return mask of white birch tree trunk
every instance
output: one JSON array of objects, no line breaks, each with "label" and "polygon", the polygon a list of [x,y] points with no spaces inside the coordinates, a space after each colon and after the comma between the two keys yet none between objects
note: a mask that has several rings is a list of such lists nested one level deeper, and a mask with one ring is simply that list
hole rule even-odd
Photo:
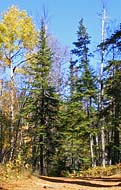
[{"label": "white birch tree trunk", "polygon": [[11,125],[10,128],[10,139],[11,137],[10,141],[11,147],[10,156],[10,160],[14,159],[13,158],[14,146],[14,74],[13,65],[11,61],[10,70],[10,77],[11,83],[10,94],[11,98],[10,109]]},{"label": "white birch tree trunk", "polygon": [[90,134],[90,151],[91,157],[92,167],[95,167],[96,165],[95,160],[94,156],[95,158],[93,149],[94,143],[94,141],[93,136],[94,135]]}]

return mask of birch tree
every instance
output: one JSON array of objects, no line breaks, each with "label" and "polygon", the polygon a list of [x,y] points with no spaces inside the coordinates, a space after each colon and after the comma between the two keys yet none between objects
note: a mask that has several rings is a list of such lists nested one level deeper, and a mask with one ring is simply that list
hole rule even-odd
[{"label": "birch tree", "polygon": [[26,11],[22,11],[17,8],[17,7],[13,6],[12,7],[2,14],[2,18],[0,22],[0,65],[5,68],[5,70],[7,74],[7,81],[11,81],[9,82],[10,88],[10,103],[11,101],[10,108],[10,116],[11,120],[10,135],[11,142],[10,159],[11,160],[13,159],[14,149],[14,125],[16,114],[18,114],[15,110],[15,101],[16,92],[17,88],[15,82],[15,75],[17,72],[18,68],[20,68],[23,63],[26,62],[26,54],[30,53],[33,49],[35,46],[37,42],[37,35],[35,27],[32,21],[32,18],[27,15]]}]

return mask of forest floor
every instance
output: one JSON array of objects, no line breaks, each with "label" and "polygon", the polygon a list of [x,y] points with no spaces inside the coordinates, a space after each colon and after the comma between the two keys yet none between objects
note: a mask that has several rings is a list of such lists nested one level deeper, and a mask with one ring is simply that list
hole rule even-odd
[{"label": "forest floor", "polygon": [[112,176],[99,178],[85,177],[74,178],[60,177],[47,177],[43,176],[37,177],[33,176],[29,176],[23,179],[17,180],[13,180],[6,182],[0,182],[0,190],[46,190],[44,189],[49,190],[121,190],[121,175],[116,175]]}]

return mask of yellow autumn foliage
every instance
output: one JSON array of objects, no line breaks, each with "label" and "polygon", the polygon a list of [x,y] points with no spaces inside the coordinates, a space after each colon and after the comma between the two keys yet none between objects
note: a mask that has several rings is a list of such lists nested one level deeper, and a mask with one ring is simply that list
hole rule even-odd
[{"label": "yellow autumn foliage", "polygon": [[[12,61],[13,63],[13,59],[17,59],[17,56],[25,56],[26,52],[31,51],[32,51],[35,46],[37,43],[37,34],[36,29],[32,21],[32,18],[28,16],[26,11],[20,11],[17,7],[13,6],[7,10],[8,11],[2,14],[2,19],[0,23],[0,54],[2,54],[1,58],[0,56],[0,61],[4,61],[5,64],[9,66]],[[7,60],[11,60],[11,62],[9,61]]]}]

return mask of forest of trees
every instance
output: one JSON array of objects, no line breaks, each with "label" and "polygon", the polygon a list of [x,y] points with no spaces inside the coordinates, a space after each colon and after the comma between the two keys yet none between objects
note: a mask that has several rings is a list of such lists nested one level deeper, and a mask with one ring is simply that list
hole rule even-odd
[{"label": "forest of trees", "polygon": [[43,175],[61,175],[61,171],[77,171],[91,167],[99,166],[114,165],[121,162],[121,32],[120,23],[118,28],[114,28],[114,32],[110,35],[102,42],[95,47],[97,53],[99,54],[97,64],[104,64],[101,72],[95,70],[92,63],[95,58],[90,49],[91,39],[84,24],[83,18],[80,19],[77,31],[77,38],[73,44],[73,48],[68,54],[68,50],[60,45],[54,36],[48,33],[46,19],[43,15],[40,19],[40,29],[36,29],[31,17],[27,15],[26,11],[20,11],[17,7],[13,6],[4,12],[0,21],[0,163],[4,164],[11,162],[15,163],[18,159],[24,164],[28,164],[34,171],[38,171]]}]

